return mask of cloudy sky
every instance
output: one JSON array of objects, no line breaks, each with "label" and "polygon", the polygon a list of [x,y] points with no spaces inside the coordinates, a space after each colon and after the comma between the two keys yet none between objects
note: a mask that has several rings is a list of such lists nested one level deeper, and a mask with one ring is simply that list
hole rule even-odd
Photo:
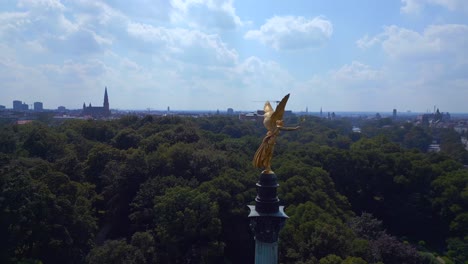
[{"label": "cloudy sky", "polygon": [[444,112],[468,112],[468,0],[390,0],[386,1],[364,0],[345,1],[341,0],[290,1],[270,0],[242,1],[226,0],[111,0],[107,1],[87,0],[2,0],[0,6],[0,104],[11,108],[13,100],[18,99],[30,104],[41,100],[46,108],[53,109],[60,105],[73,109],[80,108],[84,102],[102,106],[104,87],[108,87],[111,109],[155,109],[204,110],[233,108],[237,110],[250,110],[261,109],[265,100],[278,100],[288,93],[292,93],[287,107],[292,110],[316,112],[322,107],[324,111],[375,111],[390,112],[394,107],[401,111],[426,112],[436,105]]}]

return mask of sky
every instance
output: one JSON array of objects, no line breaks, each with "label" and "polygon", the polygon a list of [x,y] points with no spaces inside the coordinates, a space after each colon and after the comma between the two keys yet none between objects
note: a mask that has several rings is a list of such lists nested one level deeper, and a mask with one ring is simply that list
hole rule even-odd
[{"label": "sky", "polygon": [[232,107],[235,111],[262,109],[266,100],[275,101],[290,93],[287,109],[295,111],[367,111],[391,112],[391,110],[421,112],[432,111],[435,105],[442,112],[468,112],[468,0],[353,0],[290,0],[243,0],[107,0],[2,0],[0,4],[0,104],[12,109],[12,100],[20,100],[29,104],[40,100],[48,110],[63,106],[69,109],[80,109],[83,104],[102,105],[104,90],[107,86],[111,109],[140,109],[165,110],[168,106],[173,110],[225,110]]}]

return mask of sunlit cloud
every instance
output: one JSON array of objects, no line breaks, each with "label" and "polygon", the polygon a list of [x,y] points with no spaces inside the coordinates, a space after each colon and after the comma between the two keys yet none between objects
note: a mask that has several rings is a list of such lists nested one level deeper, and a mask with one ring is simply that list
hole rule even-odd
[{"label": "sunlit cloud", "polygon": [[274,16],[261,26],[259,30],[250,30],[245,34],[245,38],[248,39],[257,40],[264,44],[272,47],[277,50],[297,50],[320,47],[325,44],[332,35],[333,31],[333,27],[331,22],[321,17],[317,17],[312,19],[307,19],[303,17],[285,16]]}]

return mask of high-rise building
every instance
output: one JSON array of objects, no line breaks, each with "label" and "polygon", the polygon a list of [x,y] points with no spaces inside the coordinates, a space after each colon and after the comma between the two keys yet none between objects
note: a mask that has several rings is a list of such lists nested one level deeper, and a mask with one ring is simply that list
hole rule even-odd
[{"label": "high-rise building", "polygon": [[396,119],[397,115],[397,109],[393,109],[393,119]]},{"label": "high-rise building", "polygon": [[43,103],[41,102],[34,102],[34,111],[43,111]]},{"label": "high-rise building", "polygon": [[21,110],[26,111],[30,110],[29,109],[29,105],[28,104],[24,102],[21,106]]},{"label": "high-rise building", "polygon": [[23,105],[22,101],[16,100],[14,100],[13,103],[13,110],[21,111],[22,109],[22,103]]}]

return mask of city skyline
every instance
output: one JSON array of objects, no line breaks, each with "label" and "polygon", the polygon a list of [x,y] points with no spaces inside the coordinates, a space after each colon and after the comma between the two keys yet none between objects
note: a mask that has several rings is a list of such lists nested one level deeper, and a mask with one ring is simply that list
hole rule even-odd
[{"label": "city skyline", "polygon": [[393,108],[399,111],[428,112],[436,105],[441,111],[453,113],[467,112],[468,84],[468,52],[464,45],[468,40],[468,2],[461,0],[408,0],[379,2],[367,0],[349,2],[337,1],[295,1],[291,3],[263,1],[223,1],[193,0],[153,1],[139,0],[130,5],[125,1],[95,1],[22,0],[5,2],[0,8],[0,104],[10,108],[13,100],[44,103],[44,109],[54,109],[62,105],[69,109],[80,109],[83,102],[101,105],[103,87],[108,86],[112,109],[152,109],[163,110],[169,107],[176,110],[260,110],[266,100],[274,101],[291,92],[291,98],[288,107],[295,112],[304,111],[316,112],[322,107],[328,111],[391,112]]}]

